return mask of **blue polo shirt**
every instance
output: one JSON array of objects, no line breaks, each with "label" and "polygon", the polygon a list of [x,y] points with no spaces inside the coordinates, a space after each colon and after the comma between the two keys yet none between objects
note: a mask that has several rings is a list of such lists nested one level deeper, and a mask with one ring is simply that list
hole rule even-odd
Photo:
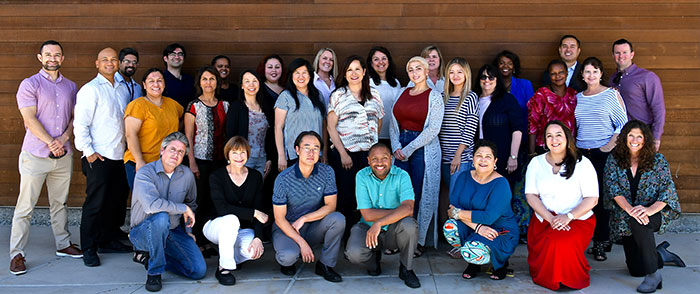
[{"label": "blue polo shirt", "polygon": [[324,205],[324,197],[329,196],[335,196],[337,192],[335,176],[332,168],[326,164],[318,163],[315,164],[310,176],[306,179],[302,174],[297,163],[279,173],[275,181],[272,199],[273,205],[287,205],[287,210],[286,219],[291,223],[295,221],[300,217],[306,214],[317,210]]},{"label": "blue polo shirt", "polygon": [[[356,176],[356,195],[358,210],[365,209],[394,209],[400,206],[402,201],[409,200],[414,200],[414,192],[409,174],[402,169],[392,165],[385,179],[381,180],[374,175],[370,167],[366,167],[359,171]],[[371,226],[374,222],[369,222],[361,218],[360,222]],[[382,229],[386,230],[389,226],[383,226]]]}]

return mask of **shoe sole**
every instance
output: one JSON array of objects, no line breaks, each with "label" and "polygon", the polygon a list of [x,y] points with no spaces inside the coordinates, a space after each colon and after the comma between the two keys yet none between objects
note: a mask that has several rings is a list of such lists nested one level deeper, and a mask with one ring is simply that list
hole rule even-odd
[{"label": "shoe sole", "polygon": [[69,257],[79,259],[77,258],[82,258],[83,256],[82,254],[78,255],[73,255],[65,253],[57,252],[56,251],[56,256],[63,257]]},{"label": "shoe sole", "polygon": [[12,271],[10,270],[9,272],[14,275],[17,276],[24,274],[28,271],[27,270],[19,271]]}]

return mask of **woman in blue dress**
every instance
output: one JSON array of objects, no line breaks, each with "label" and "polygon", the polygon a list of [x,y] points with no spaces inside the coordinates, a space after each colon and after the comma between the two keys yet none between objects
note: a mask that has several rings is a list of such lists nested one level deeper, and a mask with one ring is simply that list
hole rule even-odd
[{"label": "woman in blue dress", "polygon": [[454,176],[450,193],[450,207],[447,212],[450,218],[443,227],[443,231],[448,242],[454,247],[460,247],[461,254],[469,264],[463,274],[463,278],[468,279],[474,278],[480,270],[480,265],[491,261],[494,270],[490,278],[496,280],[501,280],[505,278],[507,273],[508,259],[513,253],[518,244],[518,225],[510,204],[511,194],[508,182],[505,178],[495,171],[497,148],[495,144],[489,141],[482,140],[475,143],[473,159],[474,170],[462,172]]}]

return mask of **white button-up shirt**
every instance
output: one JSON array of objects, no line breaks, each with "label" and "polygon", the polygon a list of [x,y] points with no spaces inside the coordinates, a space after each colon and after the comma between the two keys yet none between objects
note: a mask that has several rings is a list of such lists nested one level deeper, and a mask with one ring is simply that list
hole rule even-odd
[{"label": "white button-up shirt", "polygon": [[84,156],[89,156],[96,152],[105,157],[112,160],[122,160],[126,145],[125,140],[124,111],[129,101],[129,94],[124,84],[117,83],[113,84],[99,73],[95,78],[83,86],[77,93],[77,99],[74,111],[74,132],[76,149],[81,150]]}]

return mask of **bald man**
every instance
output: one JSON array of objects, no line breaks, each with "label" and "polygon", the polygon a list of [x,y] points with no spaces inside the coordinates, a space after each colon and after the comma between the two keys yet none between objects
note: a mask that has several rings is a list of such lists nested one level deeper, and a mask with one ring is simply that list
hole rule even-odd
[{"label": "bald man", "polygon": [[120,83],[115,83],[114,74],[118,71],[119,62],[116,51],[111,48],[104,48],[99,52],[95,63],[98,73],[96,77],[86,84],[78,91],[74,114],[74,132],[76,149],[82,152],[82,170],[86,178],[86,197],[83,207],[80,231],[84,265],[91,267],[101,265],[97,253],[108,253],[131,252],[132,248],[120,242],[119,224],[123,223],[126,199],[128,195],[128,190],[123,161],[123,157],[126,146],[123,117],[129,98],[129,91]]}]

